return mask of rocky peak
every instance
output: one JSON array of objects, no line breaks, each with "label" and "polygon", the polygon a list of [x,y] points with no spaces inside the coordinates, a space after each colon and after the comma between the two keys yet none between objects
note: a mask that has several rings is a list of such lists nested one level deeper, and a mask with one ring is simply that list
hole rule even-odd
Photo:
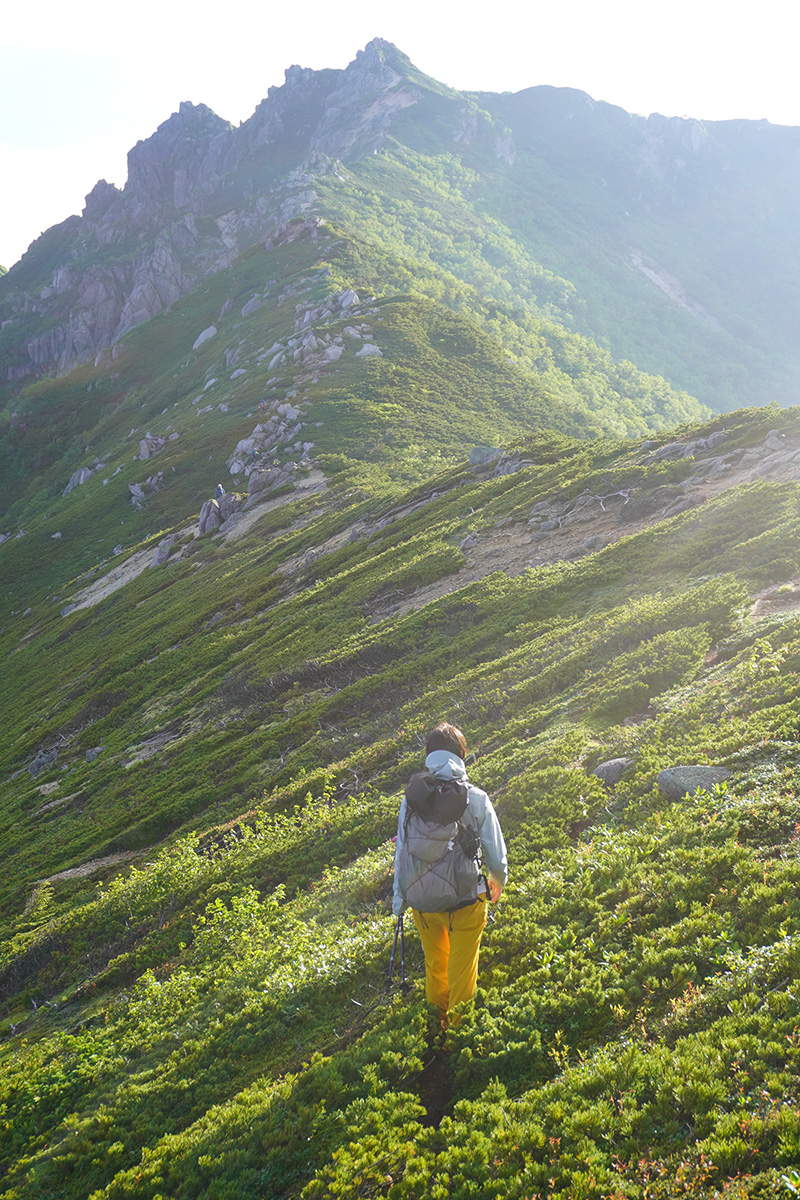
[{"label": "rocky peak", "polygon": [[108,183],[105,179],[100,179],[85,198],[85,206],[82,212],[82,216],[90,221],[96,220],[102,217],[112,202],[120,196],[120,191],[112,184]]},{"label": "rocky peak", "polygon": [[351,97],[361,96],[395,87],[404,77],[409,64],[393,44],[377,37],[369,42],[363,50],[358,51],[355,58],[345,69],[340,88],[349,93]]},{"label": "rocky peak", "polygon": [[691,118],[667,117],[654,113],[649,116],[644,124],[644,138],[651,143],[659,143],[669,148],[674,153],[697,153],[709,139],[708,131],[701,121]]},{"label": "rocky peak", "polygon": [[337,85],[326,98],[324,116],[312,141],[312,150],[333,157],[343,157],[349,153],[359,157],[372,152],[381,144],[393,116],[396,112],[416,102],[420,94],[409,82],[407,72],[408,62],[392,44],[381,39],[373,39],[356,57],[341,74]]},{"label": "rocky peak", "polygon": [[230,123],[223,120],[204,104],[182,102],[178,111],[160,125],[151,137],[136,144],[128,153],[128,182],[124,190],[146,194],[153,199],[180,207],[186,194],[188,177],[196,178],[200,165],[214,142],[221,138],[230,139],[232,135]]},{"label": "rocky peak", "polygon": [[[295,64],[285,70],[285,88],[291,89],[312,81],[316,73],[312,68],[304,68]],[[273,93],[278,89],[270,88],[268,93]]]}]

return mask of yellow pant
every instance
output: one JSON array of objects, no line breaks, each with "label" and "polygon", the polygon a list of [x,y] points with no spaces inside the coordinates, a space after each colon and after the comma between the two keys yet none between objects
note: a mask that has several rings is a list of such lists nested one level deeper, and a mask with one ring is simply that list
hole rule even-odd
[{"label": "yellow pant", "polygon": [[486,919],[486,902],[484,896],[479,896],[475,904],[447,913],[422,913],[412,908],[413,918],[421,938],[426,964],[426,997],[429,1003],[437,1005],[445,1012],[472,998],[476,990],[479,950]]}]

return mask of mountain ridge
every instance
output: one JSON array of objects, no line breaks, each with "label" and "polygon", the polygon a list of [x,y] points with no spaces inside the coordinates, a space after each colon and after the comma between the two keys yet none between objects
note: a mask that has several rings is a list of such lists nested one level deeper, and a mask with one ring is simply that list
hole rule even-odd
[{"label": "mountain ridge", "polygon": [[[138,324],[164,310],[257,241],[267,239],[287,220],[321,210],[314,181],[346,188],[349,209],[362,203],[342,175],[377,155],[394,154],[402,141],[456,153],[477,168],[476,182],[463,198],[487,217],[499,202],[512,236],[556,275],[578,283],[578,294],[559,313],[570,328],[612,343],[617,356],[641,361],[645,367],[723,408],[755,400],[758,375],[776,380],[765,400],[791,395],[777,377],[791,367],[794,301],[786,305],[791,263],[798,253],[796,195],[800,133],[755,122],[702,122],[683,118],[635,117],[573,89],[533,88],[511,96],[454,92],[421,75],[397,48],[376,38],[342,71],[293,68],[236,130],[204,105],[185,104],[129,153],[129,178],[122,192],[101,180],[89,193],[82,217],[47,231],[0,284],[0,314],[6,327],[0,350],[7,387],[47,370],[65,371],[108,350]],[[773,323],[774,363],[763,360],[764,328],[740,302],[746,285]],[[770,255],[771,292],[766,293],[741,242],[746,226],[762,252]],[[618,331],[631,323],[632,303],[647,320],[646,340],[629,328],[625,347]],[[719,355],[739,361],[723,399]],[[694,380],[674,351],[709,363]],[[587,220],[595,225],[595,246],[588,247],[584,230]],[[653,218],[672,231],[666,238],[653,228]],[[97,255],[113,257],[106,267],[90,260]],[[669,330],[679,341],[670,350],[665,335]],[[684,223],[690,205],[696,230]],[[557,176],[536,182],[542,169]],[[554,210],[553,187],[564,203]]]}]

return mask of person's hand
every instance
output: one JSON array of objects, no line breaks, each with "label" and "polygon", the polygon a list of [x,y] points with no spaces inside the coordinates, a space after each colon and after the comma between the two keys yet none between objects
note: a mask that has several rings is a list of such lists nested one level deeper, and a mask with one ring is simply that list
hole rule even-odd
[{"label": "person's hand", "polygon": [[503,885],[495,879],[492,875],[488,875],[487,880],[489,891],[489,895],[492,903],[497,904],[503,889]]}]

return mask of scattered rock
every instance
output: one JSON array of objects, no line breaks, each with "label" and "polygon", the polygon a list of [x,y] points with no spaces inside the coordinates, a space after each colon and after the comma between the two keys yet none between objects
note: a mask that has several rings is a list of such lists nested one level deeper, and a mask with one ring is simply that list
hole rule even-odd
[{"label": "scattered rock", "polygon": [[76,471],[71,477],[68,483],[62,493],[62,497],[66,497],[74,488],[83,484],[94,475],[94,471],[86,466]]},{"label": "scattered rock", "polygon": [[85,756],[87,762],[90,763],[94,761],[106,747],[99,745],[86,751]]},{"label": "scattered rock", "polygon": [[200,536],[215,532],[238,511],[243,507],[243,501],[237,493],[225,493],[221,496],[206,501],[201,508],[198,524]]},{"label": "scattered rock", "polygon": [[222,518],[218,501],[215,499],[210,499],[203,504],[200,511],[198,524],[200,537],[217,531],[222,523]]},{"label": "scattered rock", "polygon": [[462,551],[474,549],[478,544],[478,538],[473,534],[468,534],[459,544],[459,549]]},{"label": "scattered rock", "polygon": [[141,483],[136,482],[128,485],[128,488],[131,494],[131,502],[137,509],[141,509],[148,496],[157,492],[163,486],[164,474],[160,471],[156,475],[149,477]]},{"label": "scattered rock", "polygon": [[356,357],[382,357],[382,352],[378,346],[373,343],[365,343],[356,353]]},{"label": "scattered rock", "polygon": [[682,765],[664,769],[658,774],[657,781],[660,792],[668,799],[675,800],[687,795],[692,795],[699,789],[710,791],[717,784],[731,778],[731,772],[724,767],[701,765]]},{"label": "scattered rock", "polygon": [[614,787],[620,780],[625,771],[632,763],[633,759],[629,757],[621,757],[609,760],[598,765],[593,774],[600,779],[608,787]]},{"label": "scattered rock", "polygon": [[61,539],[63,535],[60,531],[59,531],[50,535],[51,539],[53,540],[57,540]]},{"label": "scattered rock", "polygon": [[27,769],[30,776],[34,778],[49,767],[55,763],[58,757],[58,749],[55,747],[49,750],[40,750]]},{"label": "scattered rock", "polygon": [[213,324],[202,331],[193,344],[193,350],[197,349],[208,340],[217,334],[217,328]]},{"label": "scattered rock", "polygon": [[264,298],[261,296],[256,294],[241,308],[241,315],[244,319],[260,308],[264,303]]},{"label": "scattered rock", "polygon": [[147,433],[144,438],[140,439],[139,446],[139,460],[146,460],[152,455],[156,454],[166,445],[169,440],[175,440],[178,436],[176,432],[168,438]]},{"label": "scattered rock", "polygon": [[509,454],[505,452],[495,466],[490,478],[496,478],[515,473],[520,470],[529,467],[533,465],[533,460],[522,459],[519,449]]},{"label": "scattered rock", "polygon": [[168,559],[177,539],[176,535],[170,535],[159,543],[157,548],[150,563],[151,568],[163,565]]},{"label": "scattered rock", "polygon": [[281,466],[272,466],[261,469],[256,468],[250,476],[248,490],[250,499],[265,492],[270,492],[291,483],[296,464],[288,463]]}]

